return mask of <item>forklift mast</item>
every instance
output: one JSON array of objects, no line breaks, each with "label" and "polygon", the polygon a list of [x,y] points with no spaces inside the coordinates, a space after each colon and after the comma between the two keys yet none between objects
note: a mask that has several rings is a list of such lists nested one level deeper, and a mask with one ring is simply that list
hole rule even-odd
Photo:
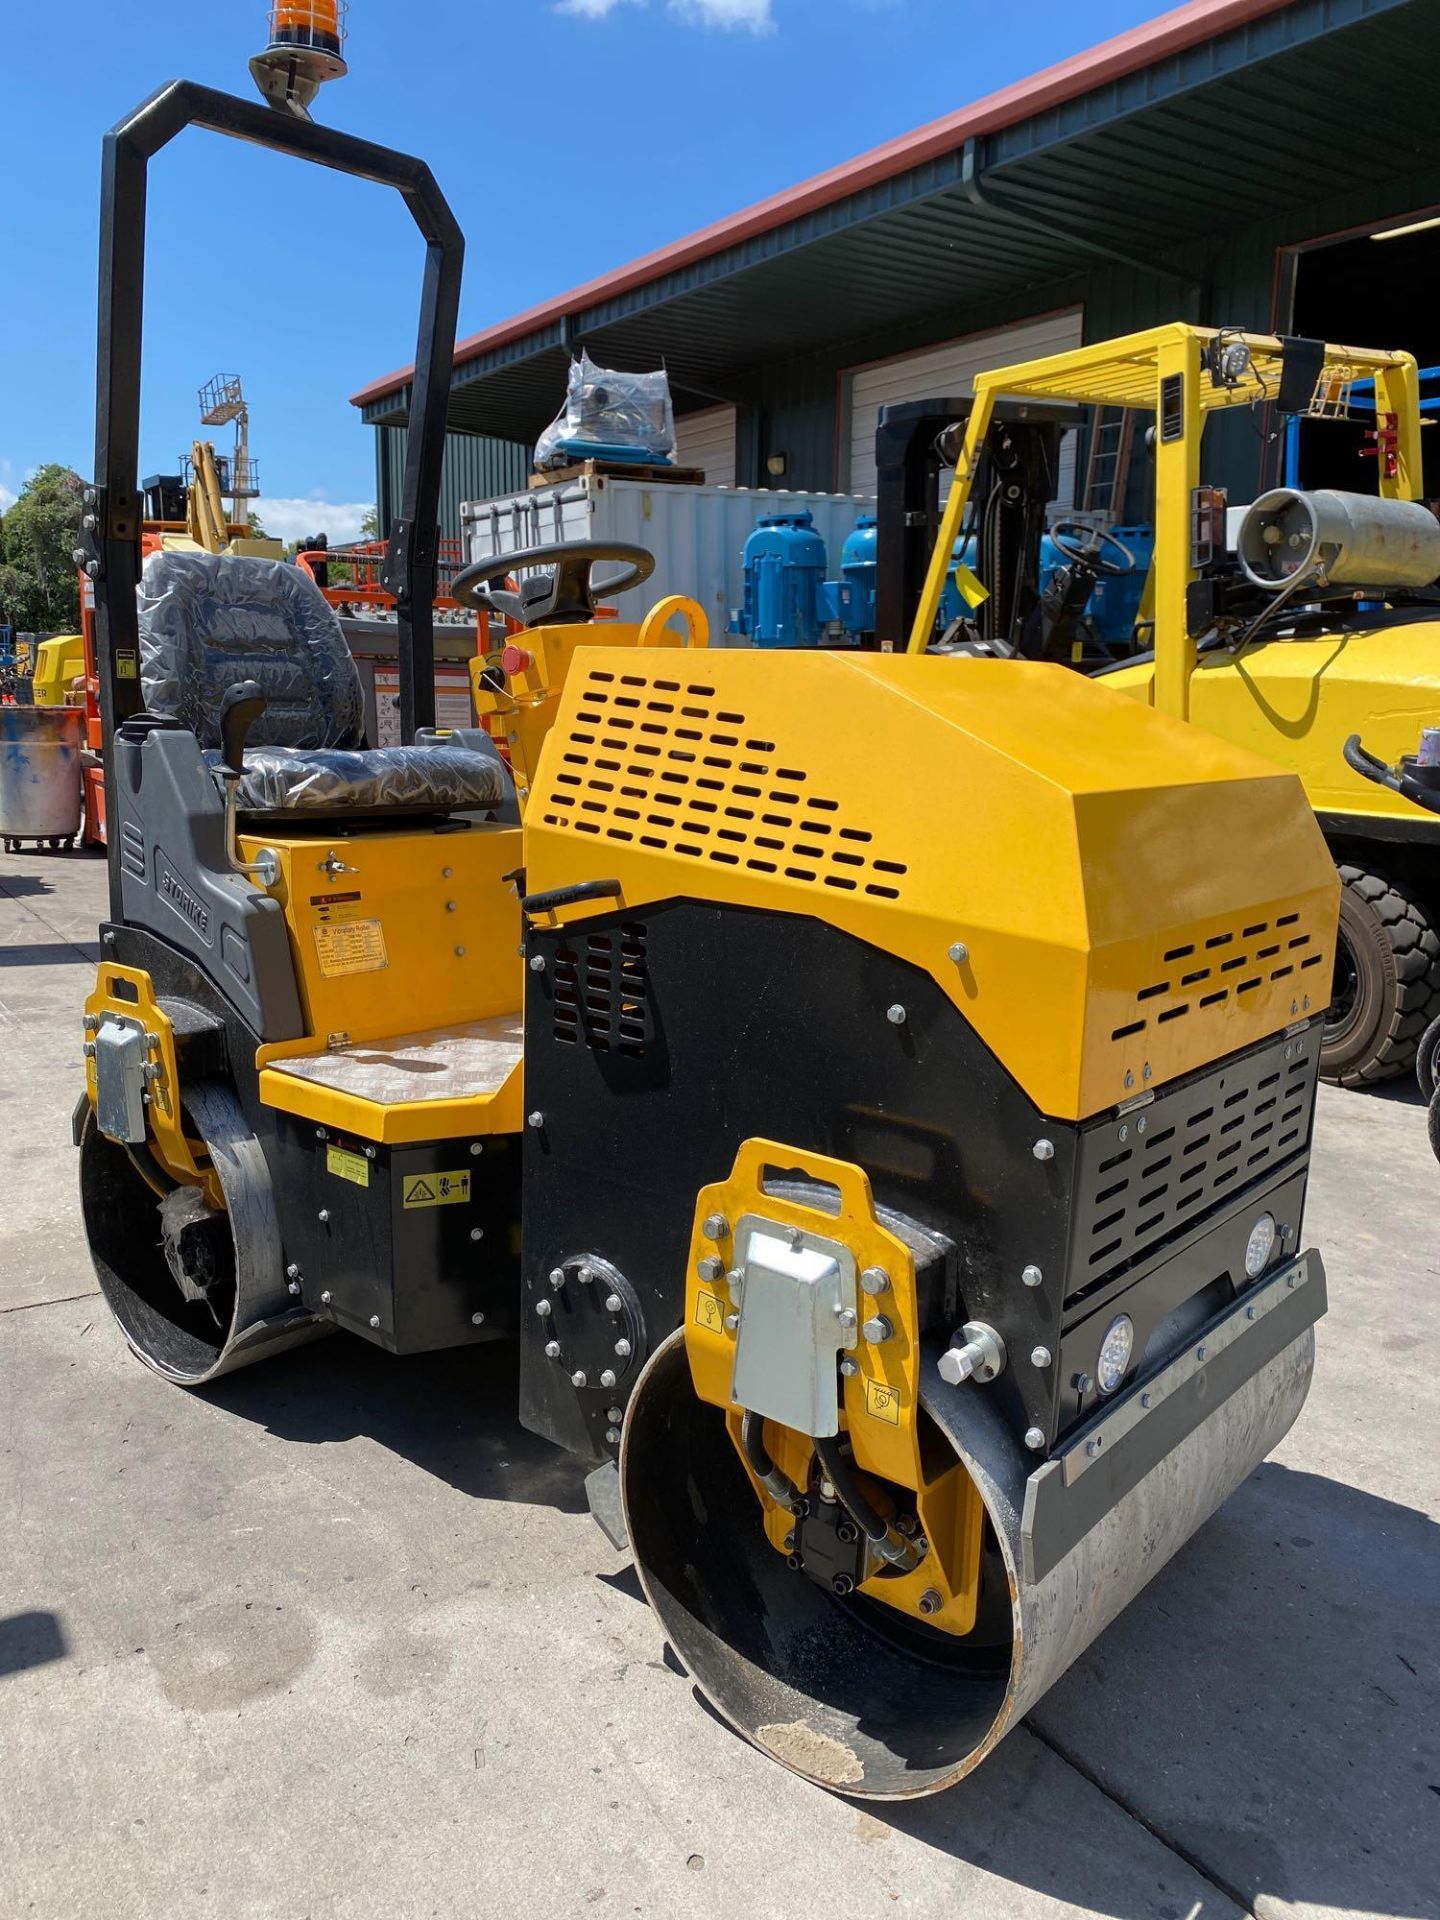
[{"label": "forklift mast", "polygon": [[[402,740],[413,743],[417,728],[434,724],[433,603],[437,569],[438,503],[464,246],[460,228],[425,163],[362,139],[186,81],[168,83],[108,133],[103,146],[100,232],[95,484],[87,493],[80,558],[94,589],[102,751],[108,760],[116,728],[142,709],[137,591],[141,573],[143,506],[138,482],[146,207],[149,161],[185,130],[195,126],[393,188],[401,195],[426,245],[400,513],[391,532],[384,584],[396,596]],[[118,838],[110,837],[111,913],[120,917]]]},{"label": "forklift mast", "polygon": [[[976,454],[976,478],[967,496],[967,509],[944,548],[945,574],[951,570],[956,541],[974,533],[978,566],[989,596],[976,612],[976,627],[985,640],[1000,640],[1012,649],[1039,596],[1039,556],[1046,506],[1054,491],[1062,429],[1079,421],[1076,409],[1002,404],[995,409],[987,438]],[[942,514],[940,479],[954,467],[975,402],[970,398],[934,398],[883,407],[876,436],[877,484],[877,643],[882,650],[903,651],[938,553]]]}]

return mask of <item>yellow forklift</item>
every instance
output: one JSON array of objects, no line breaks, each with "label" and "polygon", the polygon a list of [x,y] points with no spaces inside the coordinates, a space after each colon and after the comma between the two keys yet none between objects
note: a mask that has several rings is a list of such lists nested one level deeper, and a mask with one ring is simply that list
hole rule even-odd
[{"label": "yellow forklift", "polygon": [[[1345,1085],[1388,1078],[1413,1066],[1421,1037],[1440,1014],[1440,822],[1389,769],[1403,757],[1440,760],[1440,525],[1422,504],[1418,369],[1410,354],[1174,324],[979,375],[957,439],[955,475],[932,552],[910,566],[913,590],[894,604],[913,653],[931,650],[954,549],[980,552],[975,615],[951,631],[946,650],[1067,662],[1105,677],[1105,685],[1262,755],[1300,776],[1343,879],[1336,968],[1321,1073]],[[1147,420],[1154,463],[1154,552],[1132,648],[1118,659],[1096,644],[1085,613],[1096,583],[1120,567],[1125,545],[1102,525],[1053,529],[1067,563],[1041,589],[1036,555],[1054,480],[1058,424],[1086,417],[1094,424],[1133,412]],[[1262,434],[1273,416],[1366,426],[1377,478],[1376,494],[1272,488],[1241,513],[1203,476],[1203,430],[1218,413],[1246,409]],[[1373,406],[1351,398],[1356,387],[1373,388]]]},{"label": "yellow forklift", "polygon": [[[436,516],[462,240],[423,164],[297,118],[176,82],[105,141],[96,481],[83,534],[95,589],[110,809],[110,909],[84,1023],[86,1091],[75,1116],[84,1222],[103,1293],[137,1357],[189,1389],[337,1328],[396,1353],[518,1338],[521,1421],[576,1455],[601,1522],[629,1548],[666,1633],[714,1705],[758,1748],[817,1783],[881,1800],[931,1792],[967,1774],[1277,1443],[1305,1402],[1326,1279],[1302,1232],[1320,1032],[1337,931],[1335,873],[1298,780],[1252,755],[1063,670],[1021,662],[711,649],[700,608],[672,599],[639,624],[596,619],[597,603],[652,568],[640,549],[555,548],[467,569],[455,597],[521,620],[505,652],[473,668],[488,734],[437,733],[428,703]],[[402,503],[388,568],[399,611],[404,745],[384,752],[363,741],[358,687],[332,609],[298,569],[227,553],[143,553],[136,477],[147,162],[195,125],[397,188],[428,244]]]}]

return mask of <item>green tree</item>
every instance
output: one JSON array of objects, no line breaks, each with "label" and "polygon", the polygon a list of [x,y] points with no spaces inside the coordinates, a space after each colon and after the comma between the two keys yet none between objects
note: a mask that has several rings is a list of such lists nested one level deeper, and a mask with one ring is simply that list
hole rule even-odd
[{"label": "green tree", "polygon": [[48,463],[31,475],[17,500],[0,523],[0,611],[17,631],[55,632],[79,629],[79,596],[76,569],[72,555],[78,539],[83,508],[83,484],[76,472],[60,463]]},{"label": "green tree", "polygon": [[361,520],[360,535],[362,540],[373,541],[380,537],[378,514],[377,506],[371,505],[366,511]]},{"label": "green tree", "polygon": [[266,539],[270,537],[263,525],[257,512],[252,509],[248,514],[248,533],[251,538],[260,539]]}]

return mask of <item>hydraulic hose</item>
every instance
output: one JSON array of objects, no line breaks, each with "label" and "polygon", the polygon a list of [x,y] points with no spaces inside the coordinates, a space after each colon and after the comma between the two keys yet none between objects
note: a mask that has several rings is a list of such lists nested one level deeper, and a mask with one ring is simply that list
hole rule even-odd
[{"label": "hydraulic hose", "polygon": [[839,1500],[882,1558],[904,1569],[918,1563],[919,1553],[915,1543],[902,1535],[871,1505],[841,1448],[838,1439],[816,1437],[813,1442],[818,1459]]},{"label": "hydraulic hose", "polygon": [[747,1410],[742,1417],[741,1440],[746,1459],[762,1484],[775,1500],[784,1507],[796,1509],[801,1497],[793,1482],[773,1462],[764,1443],[763,1417]]},{"label": "hydraulic hose", "polygon": [[163,1199],[179,1185],[161,1164],[150,1145],[148,1139],[143,1143],[124,1143],[124,1150],[138,1174],[159,1198]]}]

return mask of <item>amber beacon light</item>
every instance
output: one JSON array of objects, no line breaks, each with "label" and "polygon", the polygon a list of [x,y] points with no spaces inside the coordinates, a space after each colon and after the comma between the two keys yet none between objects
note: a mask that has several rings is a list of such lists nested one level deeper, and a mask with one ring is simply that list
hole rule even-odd
[{"label": "amber beacon light", "polygon": [[347,33],[347,7],[344,0],[291,0],[271,6],[268,15],[268,45],[250,61],[250,70],[261,93],[272,106],[308,119],[310,106],[323,83],[344,76],[348,70],[343,51]]}]

